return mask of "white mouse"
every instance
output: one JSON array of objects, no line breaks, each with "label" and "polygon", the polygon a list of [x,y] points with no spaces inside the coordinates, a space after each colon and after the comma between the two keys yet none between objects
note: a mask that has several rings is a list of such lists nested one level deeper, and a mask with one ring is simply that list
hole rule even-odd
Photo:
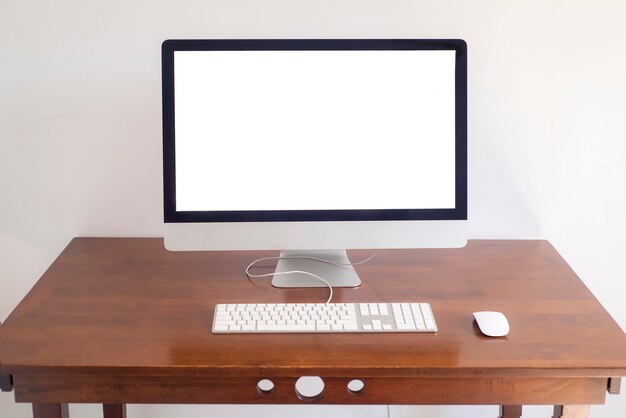
[{"label": "white mouse", "polygon": [[482,333],[487,336],[494,337],[500,337],[505,336],[510,332],[509,324],[504,314],[500,312],[490,311],[481,311],[479,312],[474,312],[473,314]]}]

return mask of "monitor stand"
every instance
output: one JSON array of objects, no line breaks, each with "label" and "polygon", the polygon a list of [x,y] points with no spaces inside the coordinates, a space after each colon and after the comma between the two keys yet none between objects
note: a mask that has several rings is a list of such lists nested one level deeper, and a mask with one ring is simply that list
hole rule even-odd
[{"label": "monitor stand", "polygon": [[[334,287],[356,287],[360,285],[361,281],[349,260],[345,250],[321,250],[293,251],[281,251],[280,257],[288,257],[279,259],[275,273],[283,273],[293,271],[305,271],[319,276],[330,283]],[[327,284],[308,275],[300,273],[289,273],[287,274],[274,274],[272,281],[272,286],[282,288],[297,288],[320,287],[327,287]],[[336,265],[300,257],[315,257],[333,263],[341,265]]]}]

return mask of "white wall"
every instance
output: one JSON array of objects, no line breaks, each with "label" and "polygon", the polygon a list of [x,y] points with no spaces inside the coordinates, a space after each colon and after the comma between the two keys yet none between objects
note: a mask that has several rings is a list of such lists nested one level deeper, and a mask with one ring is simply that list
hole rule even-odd
[{"label": "white wall", "polygon": [[[167,38],[229,38],[368,37],[463,38],[469,43],[469,168],[471,236],[475,238],[545,237],[551,241],[622,327],[626,327],[626,244],[626,192],[626,33],[624,1],[522,1],[265,0],[91,1],[79,0],[1,0],[0,13],[0,321],[6,317],[73,236],[161,236],[160,42]],[[253,410],[248,407],[179,407],[130,406],[132,417],[219,416],[248,417]],[[322,416],[340,414],[357,417],[386,417],[386,407],[347,408],[341,407],[262,407],[253,414],[261,416]],[[391,417],[497,416],[495,407],[391,407]],[[592,417],[625,416],[626,395],[608,397],[606,405],[592,407]],[[0,394],[0,416],[29,417],[29,406],[13,403],[13,394]],[[100,416],[97,406],[79,405],[71,409],[87,417]],[[550,416],[547,407],[529,408],[525,416]]]}]

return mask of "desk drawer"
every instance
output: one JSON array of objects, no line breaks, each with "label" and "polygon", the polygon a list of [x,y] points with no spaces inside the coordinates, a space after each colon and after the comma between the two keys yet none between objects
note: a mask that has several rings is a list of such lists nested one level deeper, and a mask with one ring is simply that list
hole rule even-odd
[{"label": "desk drawer", "polygon": [[310,403],[333,404],[554,404],[599,404],[604,402],[607,385],[607,378],[497,377],[423,377],[404,378],[380,377],[360,378],[365,385],[363,391],[358,394],[350,393],[346,387],[351,378],[323,377],[325,389],[321,397],[313,401],[301,401],[295,393],[295,377],[273,378],[274,390],[270,393],[260,393],[257,389],[257,383],[262,378],[228,378],[197,376],[112,376],[82,375],[68,376],[58,375],[18,374],[14,379],[16,401],[39,403],[160,403],[243,404],[295,404]]}]

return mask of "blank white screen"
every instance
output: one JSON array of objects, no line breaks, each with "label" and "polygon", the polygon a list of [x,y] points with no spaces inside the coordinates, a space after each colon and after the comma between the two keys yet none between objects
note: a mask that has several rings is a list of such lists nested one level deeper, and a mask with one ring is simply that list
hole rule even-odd
[{"label": "blank white screen", "polygon": [[176,51],[174,55],[175,101],[176,211],[364,209],[426,209],[455,207],[455,51]]}]

